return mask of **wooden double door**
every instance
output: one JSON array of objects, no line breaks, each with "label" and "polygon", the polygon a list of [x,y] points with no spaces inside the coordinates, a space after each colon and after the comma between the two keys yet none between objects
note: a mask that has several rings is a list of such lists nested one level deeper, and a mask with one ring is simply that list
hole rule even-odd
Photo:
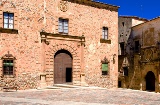
[{"label": "wooden double door", "polygon": [[61,50],[57,52],[54,57],[54,83],[57,84],[61,84],[69,82],[72,82],[72,56],[68,51],[64,50]]}]

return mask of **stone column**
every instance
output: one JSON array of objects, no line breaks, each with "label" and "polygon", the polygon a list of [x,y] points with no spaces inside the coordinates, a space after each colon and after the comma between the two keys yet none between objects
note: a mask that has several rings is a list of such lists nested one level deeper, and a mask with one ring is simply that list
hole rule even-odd
[{"label": "stone column", "polygon": [[85,40],[83,35],[82,34],[81,45],[81,75],[80,73],[81,81],[81,86],[87,86],[86,82],[85,81],[85,77],[84,64],[84,52]]},{"label": "stone column", "polygon": [[42,52],[41,59],[42,57],[41,61],[42,60],[41,64],[42,62],[42,67],[40,75],[40,88],[45,88],[47,86],[46,83],[46,79],[45,68],[46,70],[45,63],[45,50],[46,40],[46,36],[44,35],[41,36],[42,48]]}]

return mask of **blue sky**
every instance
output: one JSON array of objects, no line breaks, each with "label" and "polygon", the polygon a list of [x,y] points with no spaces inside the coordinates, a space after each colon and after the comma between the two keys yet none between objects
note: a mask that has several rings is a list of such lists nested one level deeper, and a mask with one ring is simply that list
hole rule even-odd
[{"label": "blue sky", "polygon": [[119,15],[123,15],[136,16],[148,19],[152,19],[156,17],[160,16],[160,0],[95,0],[98,1],[109,4],[120,6],[118,13],[119,11]]}]

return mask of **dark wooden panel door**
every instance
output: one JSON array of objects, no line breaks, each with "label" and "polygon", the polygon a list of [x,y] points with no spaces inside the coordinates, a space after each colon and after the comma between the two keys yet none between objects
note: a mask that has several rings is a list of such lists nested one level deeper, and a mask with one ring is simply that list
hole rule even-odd
[{"label": "dark wooden panel door", "polygon": [[[56,54],[54,58],[54,82],[55,84],[59,84],[67,82],[66,78],[66,72],[66,68],[72,68],[72,58],[70,54],[68,54],[70,53],[64,50],[62,50],[57,53]],[[71,77],[67,77],[68,78],[72,78],[72,75],[69,76]]]}]

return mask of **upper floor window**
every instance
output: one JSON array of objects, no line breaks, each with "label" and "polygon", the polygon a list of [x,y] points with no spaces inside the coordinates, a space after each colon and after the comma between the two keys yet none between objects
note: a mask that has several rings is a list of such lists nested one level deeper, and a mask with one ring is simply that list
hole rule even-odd
[{"label": "upper floor window", "polygon": [[108,39],[108,28],[107,27],[103,27],[102,30],[102,39]]},{"label": "upper floor window", "polygon": [[14,14],[12,13],[4,12],[3,15],[3,27],[6,28],[13,29],[14,27]]},{"label": "upper floor window", "polygon": [[135,53],[139,53],[140,46],[139,41],[135,41]]},{"label": "upper floor window", "polygon": [[68,34],[68,19],[65,19],[59,18],[59,33]]},{"label": "upper floor window", "polygon": [[122,26],[124,27],[124,22],[122,22]]},{"label": "upper floor window", "polygon": [[3,61],[3,75],[13,75],[13,59],[6,59],[4,60]]},{"label": "upper floor window", "polygon": [[123,42],[121,43],[120,44],[120,55],[124,55],[125,53],[125,49],[124,42]]}]

